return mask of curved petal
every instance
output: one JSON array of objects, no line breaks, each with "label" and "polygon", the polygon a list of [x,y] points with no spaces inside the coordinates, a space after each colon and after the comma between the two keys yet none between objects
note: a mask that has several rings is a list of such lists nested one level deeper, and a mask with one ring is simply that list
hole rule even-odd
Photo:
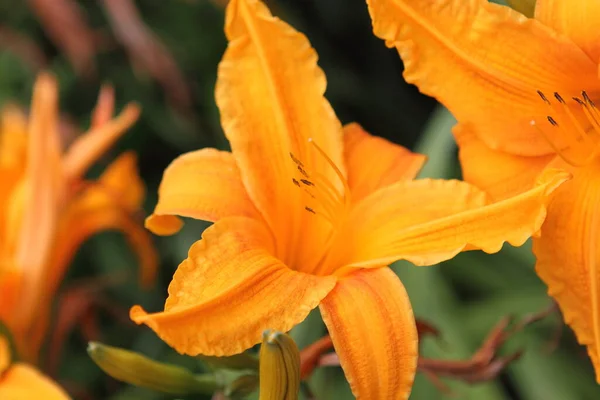
[{"label": "curved petal", "polygon": [[360,270],[350,275],[340,279],[333,291],[321,302],[320,309],[325,323],[329,331],[341,364],[354,395],[359,399],[408,399],[416,371],[418,355],[418,337],[411,305],[404,287],[396,275],[387,267],[369,270]]},{"label": "curved petal", "polygon": [[522,194],[500,202],[488,204],[485,193],[471,185],[459,181],[427,180],[401,182],[377,192],[362,201],[355,209],[350,220],[354,227],[354,232],[344,243],[346,261],[335,264],[356,267],[367,267],[385,265],[403,258],[417,265],[432,265],[451,258],[465,249],[480,249],[488,253],[498,252],[505,241],[518,247],[540,229],[546,215],[546,205],[549,195],[562,183],[571,176],[567,172],[547,169],[539,178],[536,187]]},{"label": "curved petal", "polygon": [[175,234],[181,227],[181,221],[176,215],[214,222],[224,217],[233,216],[245,216],[253,218],[261,218],[250,199],[242,182],[236,162],[231,153],[209,148],[184,154],[173,161],[165,171],[158,192],[159,199],[153,214],[146,221],[146,227],[156,234]]},{"label": "curved petal", "polygon": [[514,155],[492,149],[476,136],[473,126],[464,124],[459,124],[454,127],[453,132],[459,148],[459,156],[464,180],[487,192],[493,200],[498,201],[506,199],[531,189],[537,177],[542,171],[556,156],[551,155],[532,157]]},{"label": "curved petal", "polygon": [[[43,284],[45,262],[50,251],[58,216],[57,216],[60,197],[63,189],[60,162],[61,151],[58,133],[58,89],[56,79],[51,74],[43,73],[37,77],[34,87],[28,135],[28,150],[26,171],[22,183],[23,196],[19,211],[22,217],[18,235],[18,241],[15,258],[17,264],[23,271],[23,293],[37,293]],[[16,316],[16,330],[27,327],[35,311],[35,301],[32,296],[23,296],[20,311]]]},{"label": "curved petal", "polygon": [[148,314],[138,306],[131,309],[131,318],[138,324],[144,323],[154,330],[164,341],[181,353],[192,355],[200,354],[221,356],[239,353],[261,341],[262,332],[268,328],[286,332],[304,319],[335,286],[336,279],[330,276],[320,277],[293,271],[272,255],[273,240],[269,231],[264,224],[252,219],[241,217],[233,217],[220,220],[205,230],[202,240],[195,243],[190,249],[188,258],[180,264],[169,287],[169,297],[166,302],[164,312]]},{"label": "curved petal", "polygon": [[540,237],[534,239],[533,250],[537,258],[536,269],[537,273],[548,286],[548,293],[556,299],[562,311],[565,321],[574,330],[579,342],[587,346],[588,352],[596,370],[596,377],[600,384],[600,262],[599,254],[600,238],[598,230],[600,226],[600,175],[596,165],[576,172],[572,180],[559,188],[554,195],[548,209],[548,216],[542,227]]},{"label": "curved petal", "polygon": [[426,156],[412,152],[405,148],[382,138],[370,135],[358,123],[352,123],[344,126],[344,152],[348,173],[348,182],[351,192],[352,201],[357,202],[378,189],[392,184],[400,180],[411,180],[415,178],[426,160]]},{"label": "curved petal", "polygon": [[127,241],[138,256],[140,267],[140,277],[143,285],[148,286],[153,282],[157,270],[158,258],[150,235],[143,228],[138,216],[144,197],[145,189],[137,170],[135,153],[129,152],[121,155],[107,168],[97,183],[93,183],[89,186],[71,202],[62,214],[51,258],[49,260],[49,272],[46,278],[46,287],[50,296],[56,290],[68,265],[82,243],[96,233],[108,230],[117,230],[123,232]]},{"label": "curved petal", "polygon": [[491,148],[521,155],[540,155],[552,153],[551,147],[531,124],[531,120],[543,119],[548,113],[547,105],[538,97],[537,90],[548,93],[559,92],[567,99],[579,95],[583,88],[591,92],[600,88],[600,82],[597,78],[597,65],[577,45],[534,20],[526,18],[512,9],[482,0],[368,0],[375,34],[386,41],[387,45],[397,47],[405,66],[404,77],[410,83],[417,85],[422,92],[436,98],[452,112],[459,122],[473,123],[481,130],[480,137]]},{"label": "curved petal", "polygon": [[312,228],[317,218],[306,218],[306,194],[294,185],[293,180],[320,174],[340,188],[342,184],[327,159],[307,141],[312,139],[340,170],[344,172],[341,124],[323,94],[326,86],[325,76],[316,64],[317,56],[305,36],[271,14],[264,4],[256,0],[232,0],[228,6],[226,16],[226,34],[230,43],[219,66],[216,90],[216,100],[221,113],[221,122],[241,172],[243,181],[250,197],[276,235],[278,252],[286,260],[285,253],[292,254],[294,245],[300,242],[303,232]]},{"label": "curved petal", "polygon": [[3,336],[0,335],[0,376],[8,369],[11,363],[12,359],[10,347],[8,340]]},{"label": "curved petal", "polygon": [[83,176],[88,168],[113,145],[115,141],[129,129],[137,120],[140,114],[140,108],[137,104],[129,103],[117,117],[98,126],[94,127],[90,130],[77,138],[69,148],[63,160],[63,169],[65,176],[69,179],[74,180]]},{"label": "curved petal", "polygon": [[24,170],[27,159],[27,121],[25,116],[21,110],[15,106],[7,106],[2,111],[0,115],[0,169],[9,169]]},{"label": "curved petal", "polygon": [[15,400],[28,400],[36,398],[47,400],[66,400],[70,399],[66,392],[53,381],[34,368],[26,364],[18,363],[10,367],[0,379],[0,399]]},{"label": "curved petal", "polygon": [[600,24],[600,2],[595,0],[589,1],[553,0],[537,0],[535,11],[535,18],[544,24],[552,28],[556,31],[564,34],[583,49],[594,62],[600,62],[600,33],[597,28]]}]

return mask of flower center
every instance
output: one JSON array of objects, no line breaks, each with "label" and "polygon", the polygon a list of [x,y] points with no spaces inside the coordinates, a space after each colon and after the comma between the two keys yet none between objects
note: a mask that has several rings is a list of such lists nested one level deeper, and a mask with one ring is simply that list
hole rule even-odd
[{"label": "flower center", "polygon": [[[307,139],[315,152],[314,162],[309,165],[303,162],[290,152],[290,157],[296,166],[298,173],[297,177],[292,178],[293,184],[304,193],[303,200],[305,209],[310,218],[320,218],[323,222],[319,221],[309,222],[310,232],[305,232],[300,239],[303,247],[307,247],[311,250],[306,253],[301,263],[303,272],[319,274],[326,264],[329,257],[331,247],[344,229],[351,207],[351,201],[350,190],[346,178],[334,162],[314,140]],[[324,228],[319,228],[318,225],[325,223]]]},{"label": "flower center", "polygon": [[317,171],[312,171],[300,160],[290,152],[290,157],[295,164],[300,175],[298,178],[291,178],[294,185],[304,191],[307,195],[307,204],[305,204],[305,210],[311,214],[321,217],[328,221],[334,229],[339,227],[343,222],[350,207],[350,191],[345,177],[328,155],[320,148],[312,138],[307,139],[319,156],[325,160],[327,165],[331,167],[341,184],[341,189],[329,180],[327,176]]},{"label": "flower center", "polygon": [[600,145],[600,112],[585,90],[581,92],[581,97],[572,97],[570,101],[566,101],[558,92],[553,93],[552,102],[543,92],[537,91],[538,95],[548,107],[550,112],[546,119],[545,123],[539,123],[533,120],[529,123],[540,132],[554,150],[564,161],[573,166],[578,167],[585,166],[597,156]]}]

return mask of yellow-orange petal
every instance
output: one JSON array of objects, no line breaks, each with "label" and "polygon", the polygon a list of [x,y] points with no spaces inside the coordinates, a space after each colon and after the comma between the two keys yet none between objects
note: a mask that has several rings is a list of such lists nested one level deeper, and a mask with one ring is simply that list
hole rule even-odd
[{"label": "yellow-orange petal", "polygon": [[597,78],[597,62],[589,59],[579,47],[567,38],[554,32],[535,20],[528,19],[512,9],[483,0],[367,0],[375,34],[386,41],[388,46],[397,48],[405,64],[404,76],[407,81],[418,86],[421,91],[436,98],[454,114],[458,121],[472,123],[481,130],[481,139],[492,148],[520,155],[540,155],[552,153],[551,147],[530,123],[532,119],[543,119],[548,113],[547,107],[537,94],[537,89],[547,93],[562,92],[566,99],[579,94],[582,89],[593,91],[600,89],[600,82]]},{"label": "yellow-orange petal", "polygon": [[[21,207],[18,212],[22,217],[18,234],[18,241],[15,258],[17,266],[23,270],[24,293],[37,293],[43,282],[45,262],[50,251],[58,216],[58,203],[62,193],[62,172],[60,168],[61,147],[58,132],[58,86],[55,77],[47,73],[42,73],[37,78],[34,86],[28,135],[28,150],[26,171],[22,182],[23,196]],[[32,296],[24,296],[17,317],[17,326],[21,328],[27,326],[35,310],[35,301]]]},{"label": "yellow-orange petal", "polygon": [[426,160],[426,156],[412,152],[401,146],[382,138],[370,135],[358,123],[352,123],[344,126],[344,155],[348,172],[348,182],[351,192],[352,201],[357,202],[378,189],[392,184],[400,180],[410,180],[415,178]]},{"label": "yellow-orange petal", "polygon": [[416,371],[418,354],[418,337],[411,305],[404,287],[396,275],[387,267],[368,270],[360,270],[350,275],[340,279],[333,291],[321,302],[320,309],[344,371],[353,393],[359,399],[408,399]]},{"label": "yellow-orange petal", "polygon": [[548,293],[558,302],[566,322],[574,330],[579,342],[585,345],[596,370],[596,378],[600,384],[600,256],[599,248],[600,240],[600,174],[597,164],[575,172],[573,179],[562,186],[556,191],[549,205],[547,218],[542,227],[540,238],[534,238],[533,249],[537,259],[536,270],[538,274],[548,287]]},{"label": "yellow-orange petal", "polygon": [[537,0],[535,10],[535,18],[544,24],[552,28],[556,31],[565,34],[574,42],[581,47],[592,60],[596,63],[600,61],[600,33],[597,28],[600,24],[600,2],[595,0],[589,1],[555,0]]},{"label": "yellow-orange petal", "polygon": [[27,121],[23,112],[16,106],[9,105],[3,109],[0,115],[0,168],[6,168],[11,169],[24,170],[25,164],[27,160]]},{"label": "yellow-orange petal", "polygon": [[148,314],[138,306],[131,309],[131,318],[138,324],[144,323],[154,330],[164,341],[181,353],[192,355],[202,354],[219,356],[236,354],[261,341],[262,332],[268,328],[285,332],[303,320],[335,286],[336,279],[330,276],[320,277],[293,271],[272,255],[273,240],[268,229],[263,223],[245,217],[231,217],[220,220],[204,231],[202,240],[195,243],[190,249],[188,258],[180,264],[169,287],[169,297],[166,302],[164,312]]},{"label": "yellow-orange petal", "polygon": [[[279,253],[285,259],[291,259],[294,245],[304,237],[303,232],[318,233],[314,226],[323,223],[316,218],[306,218],[306,207],[305,193],[294,185],[292,178],[299,180],[305,176],[297,169],[301,164],[309,174],[320,174],[341,189],[342,184],[327,160],[307,141],[311,137],[343,173],[345,169],[343,162],[342,127],[331,107],[323,95],[326,87],[326,78],[317,65],[317,56],[306,37],[279,19],[272,16],[266,6],[258,0],[232,0],[227,7],[225,29],[229,44],[219,67],[216,88],[216,100],[221,113],[221,121],[250,198],[277,236]],[[292,156],[299,161],[299,165],[294,162]]]},{"label": "yellow-orange petal", "polygon": [[98,203],[103,203],[107,201],[106,197],[110,197],[113,203],[120,205],[125,210],[135,212],[139,210],[143,204],[145,193],[145,186],[139,175],[137,164],[137,155],[133,152],[129,151],[122,154],[115,159],[104,171],[98,181],[97,189],[103,193],[98,193]]},{"label": "yellow-orange petal", "polygon": [[492,149],[487,146],[478,138],[472,125],[464,124],[457,124],[452,130],[459,148],[459,156],[464,180],[487,192],[494,201],[500,201],[531,189],[541,171],[556,157],[552,155],[532,157],[514,155]]},{"label": "yellow-orange petal", "polygon": [[70,398],[67,394],[58,384],[47,377],[34,368],[26,364],[18,363],[10,367],[0,378],[0,399],[7,400],[29,400],[33,399],[56,400],[69,400]]},{"label": "yellow-orange petal", "polygon": [[4,336],[0,336],[0,377],[5,370],[10,366],[11,362],[11,353],[10,346],[8,340]]},{"label": "yellow-orange petal", "polygon": [[[48,294],[52,295],[59,285],[70,262],[83,242],[93,235],[102,231],[115,230],[123,233],[126,240],[138,258],[141,284],[147,287],[154,282],[158,261],[158,256],[149,233],[144,229],[138,216],[119,202],[119,193],[108,193],[105,188],[99,185],[88,187],[88,190],[70,204],[63,214],[57,232],[57,239],[54,244],[52,255],[48,262],[49,268],[45,286]],[[129,180],[132,185],[135,183]]]},{"label": "yellow-orange petal", "polygon": [[465,249],[480,249],[488,253],[498,252],[505,242],[519,246],[540,229],[546,215],[546,205],[550,194],[571,176],[564,171],[548,169],[542,174],[534,188],[517,196],[499,202],[488,204],[485,193],[471,185],[460,181],[424,180],[401,182],[377,192],[362,201],[353,211],[351,220],[354,227],[353,233],[344,243],[346,261],[336,264],[357,267],[367,267],[385,265],[403,258],[417,265],[432,265],[451,258]]},{"label": "yellow-orange petal", "polygon": [[174,234],[182,227],[181,221],[176,215],[214,222],[224,217],[233,216],[244,216],[259,219],[260,215],[256,208],[250,199],[242,182],[237,164],[231,153],[210,148],[200,150],[184,154],[173,161],[165,171],[160,185],[158,194],[159,198],[153,214],[146,221],[146,227],[156,234]]},{"label": "yellow-orange petal", "polygon": [[116,118],[92,129],[77,138],[69,148],[65,155],[63,162],[63,170],[67,179],[74,180],[83,176],[87,170],[101,155],[105,153],[120,136],[136,122],[140,114],[140,108],[135,104],[129,103]]}]

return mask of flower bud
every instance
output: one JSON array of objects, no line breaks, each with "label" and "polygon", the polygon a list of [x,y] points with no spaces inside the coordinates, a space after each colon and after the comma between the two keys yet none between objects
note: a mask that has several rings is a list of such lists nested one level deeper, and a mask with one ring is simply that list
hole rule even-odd
[{"label": "flower bud", "polygon": [[284,333],[269,330],[263,333],[263,339],[260,354],[260,400],[297,400],[298,396],[300,381],[300,357],[298,348],[292,338]]},{"label": "flower bud", "polygon": [[91,341],[88,345],[88,353],[95,363],[107,374],[118,380],[138,386],[147,388],[168,394],[181,395],[196,393],[212,394],[217,388],[216,378],[213,374],[203,375],[196,375],[181,367],[157,362],[134,352],[101,344]]}]

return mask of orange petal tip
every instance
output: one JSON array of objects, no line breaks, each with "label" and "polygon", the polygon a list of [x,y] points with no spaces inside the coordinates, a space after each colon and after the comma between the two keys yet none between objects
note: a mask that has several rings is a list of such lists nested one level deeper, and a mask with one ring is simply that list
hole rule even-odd
[{"label": "orange petal tip", "polygon": [[536,181],[536,186],[546,186],[545,195],[549,195],[561,185],[572,178],[572,174],[566,171],[559,169],[552,168],[548,168],[543,171],[539,176]]},{"label": "orange petal tip", "polygon": [[129,312],[130,319],[139,325],[145,323],[149,318],[149,314],[140,306],[138,305],[134,305],[130,310],[130,314]]},{"label": "orange petal tip", "polygon": [[183,226],[183,221],[179,218],[175,216],[169,215],[159,215],[153,214],[146,218],[145,223],[145,227],[152,232],[157,235],[162,236],[169,236],[174,234],[178,232]]}]

